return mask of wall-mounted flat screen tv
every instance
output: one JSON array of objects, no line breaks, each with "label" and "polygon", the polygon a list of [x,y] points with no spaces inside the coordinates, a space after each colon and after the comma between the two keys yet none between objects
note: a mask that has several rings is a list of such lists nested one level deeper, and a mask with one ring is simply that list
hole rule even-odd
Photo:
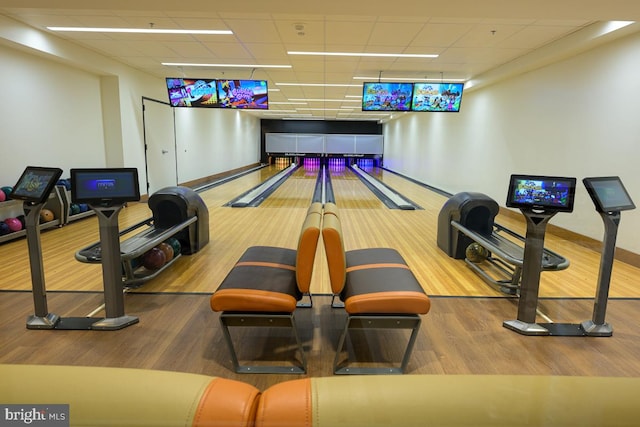
[{"label": "wall-mounted flat screen tv", "polygon": [[508,207],[550,211],[569,212],[573,210],[576,183],[576,178],[527,175],[511,175],[506,205]]},{"label": "wall-mounted flat screen tv", "polygon": [[411,110],[421,112],[460,112],[464,83],[415,83],[413,93]]},{"label": "wall-mounted flat screen tv", "polygon": [[362,111],[410,111],[413,88],[413,83],[370,82],[365,82],[363,86],[362,107]]},{"label": "wall-mounted flat screen tv", "polygon": [[62,169],[56,168],[41,167],[27,166],[15,185],[10,195],[10,198],[24,201],[32,204],[43,203],[47,200],[54,186],[62,173]]},{"label": "wall-mounted flat screen tv", "polygon": [[595,205],[598,212],[611,212],[635,209],[635,205],[621,181],[619,177],[602,177],[584,178],[583,182],[587,190]]},{"label": "wall-mounted flat screen tv", "polygon": [[216,88],[216,80],[212,79],[180,78],[166,78],[167,89],[170,103],[174,107],[218,107]]},{"label": "wall-mounted flat screen tv", "polygon": [[244,109],[268,109],[268,88],[266,80],[217,80],[217,90],[219,106],[223,108]]},{"label": "wall-mounted flat screen tv", "polygon": [[140,196],[138,178],[138,173],[136,168],[98,168],[96,169],[71,169],[71,198],[74,203],[86,203],[95,206],[113,206],[128,202],[140,200]]}]

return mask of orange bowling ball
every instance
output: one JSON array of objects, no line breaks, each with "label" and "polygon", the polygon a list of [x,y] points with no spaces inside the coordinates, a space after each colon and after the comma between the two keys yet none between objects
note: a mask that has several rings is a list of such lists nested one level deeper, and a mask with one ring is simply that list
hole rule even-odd
[{"label": "orange bowling ball", "polygon": [[43,223],[52,221],[56,218],[55,217],[52,211],[48,209],[42,209],[40,213],[40,222]]}]

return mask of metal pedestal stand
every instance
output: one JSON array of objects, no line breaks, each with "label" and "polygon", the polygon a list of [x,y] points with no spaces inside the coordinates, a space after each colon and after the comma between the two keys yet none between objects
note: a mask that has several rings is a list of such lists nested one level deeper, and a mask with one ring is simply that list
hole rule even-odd
[{"label": "metal pedestal stand", "polygon": [[549,221],[557,212],[536,212],[530,209],[521,209],[526,220],[527,226],[523,259],[523,266],[517,320],[503,321],[503,326],[516,332],[526,335],[548,335],[553,334],[548,328],[536,322],[538,295],[546,226]]},{"label": "metal pedestal stand", "polygon": [[621,215],[619,211],[613,212],[599,212],[604,222],[605,231],[601,255],[601,259],[596,296],[593,313],[592,320],[588,320],[581,323],[581,327],[584,331],[585,335],[592,336],[612,336],[613,331],[610,325],[605,322],[605,318],[608,299],[608,295],[613,264],[618,227]]},{"label": "metal pedestal stand", "polygon": [[98,330],[117,330],[136,323],[140,320],[136,317],[125,315],[124,310],[124,297],[121,273],[119,231],[118,230],[118,213],[122,209],[122,205],[111,207],[92,207],[99,218],[105,307],[106,318],[80,317],[61,317],[48,311],[44,278],[39,223],[39,215],[44,204],[33,205],[25,203],[25,223],[31,268],[33,294],[35,313],[27,318],[27,329]]},{"label": "metal pedestal stand", "polygon": [[136,317],[125,315],[124,308],[124,299],[121,268],[120,249],[118,222],[118,215],[124,205],[117,205],[112,207],[89,206],[96,212],[99,223],[99,230],[101,245],[102,270],[103,274],[105,309],[106,318],[91,324],[91,329],[102,330],[117,330],[136,323],[140,320]]},{"label": "metal pedestal stand", "polygon": [[25,214],[25,226],[31,272],[32,286],[34,305],[34,314],[29,316],[26,323],[27,328],[32,329],[52,329],[59,323],[60,317],[56,314],[48,312],[42,255],[39,223],[40,213],[45,203],[32,204],[25,202],[23,206]]}]

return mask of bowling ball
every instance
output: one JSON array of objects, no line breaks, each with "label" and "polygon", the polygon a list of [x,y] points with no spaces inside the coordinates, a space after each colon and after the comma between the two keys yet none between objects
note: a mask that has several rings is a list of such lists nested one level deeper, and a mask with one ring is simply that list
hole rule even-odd
[{"label": "bowling ball", "polygon": [[72,203],[70,206],[70,213],[71,215],[75,215],[80,213],[80,207],[78,204]]},{"label": "bowling ball", "polygon": [[174,257],[181,253],[181,244],[178,239],[174,238],[170,238],[165,242],[172,246],[174,255]]},{"label": "bowling ball", "polygon": [[40,222],[43,223],[49,222],[54,220],[55,218],[54,214],[51,210],[47,209],[42,209],[40,213]]},{"label": "bowling ball", "polygon": [[3,221],[8,227],[10,231],[11,232],[15,232],[20,230],[24,227],[23,226],[19,219],[15,218],[7,218]]},{"label": "bowling ball", "polygon": [[5,193],[0,188],[0,202],[2,202],[6,201],[6,197],[7,198]]},{"label": "bowling ball", "polygon": [[71,184],[70,180],[66,179],[61,179],[57,181],[57,185],[62,186],[66,189],[64,190],[71,190]]},{"label": "bowling ball", "polygon": [[8,234],[11,232],[8,225],[4,222],[0,222],[0,236]]},{"label": "bowling ball", "polygon": [[166,260],[165,254],[159,249],[154,247],[145,253],[142,257],[142,263],[144,267],[150,270],[156,270],[160,268],[165,264]]},{"label": "bowling ball", "polygon": [[84,203],[80,203],[82,204],[78,204],[80,213],[86,212],[90,209],[89,208],[88,204]]},{"label": "bowling ball", "polygon": [[167,243],[162,242],[164,243],[160,243],[157,247],[159,249],[165,254],[166,262],[168,262],[172,260],[174,256],[174,251],[172,246]]},{"label": "bowling ball", "polygon": [[25,215],[20,215],[16,217],[20,222],[23,230],[26,226],[26,219]]},{"label": "bowling ball", "polygon": [[4,186],[0,188],[5,195],[5,196],[7,199],[10,198],[11,192],[12,194],[13,188],[10,186]]},{"label": "bowling ball", "polygon": [[478,263],[482,262],[487,259],[488,255],[487,249],[478,244],[474,242],[467,247],[465,251],[466,258],[470,261],[474,263]]}]

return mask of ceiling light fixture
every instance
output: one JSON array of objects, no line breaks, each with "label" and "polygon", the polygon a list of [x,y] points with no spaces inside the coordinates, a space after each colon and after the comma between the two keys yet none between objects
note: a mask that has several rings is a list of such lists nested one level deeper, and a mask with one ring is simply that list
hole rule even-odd
[{"label": "ceiling light fixture", "polygon": [[164,62],[160,64],[167,66],[190,67],[212,67],[235,68],[292,68],[291,65],[262,64],[227,64],[205,63],[172,63]]},{"label": "ceiling light fixture", "polygon": [[345,110],[337,108],[297,108],[297,111],[345,111]]},{"label": "ceiling light fixture", "polygon": [[324,52],[302,51],[288,51],[287,53],[290,55],[304,55],[327,56],[344,56],[367,57],[383,57],[406,58],[436,58],[440,55],[436,54],[412,54],[390,53],[368,53],[360,52],[362,53],[350,52]]},{"label": "ceiling light fixture", "polygon": [[271,101],[270,100],[269,105],[307,105],[307,102],[277,102]]},{"label": "ceiling light fixture", "polygon": [[230,35],[234,33],[229,30],[197,30],[175,29],[143,28],[108,28],[86,27],[47,27],[47,30],[65,32],[91,32],[114,33],[135,33],[158,34],[184,34],[207,35]]},{"label": "ceiling light fixture", "polygon": [[362,85],[348,84],[340,84],[318,83],[275,83],[275,85],[284,86],[295,86],[318,87],[362,87]]},{"label": "ceiling light fixture", "polygon": [[357,100],[347,99],[323,99],[303,98],[290,98],[289,101],[298,101],[319,102],[360,102],[360,100],[356,99]]},{"label": "ceiling light fixture", "polygon": [[[417,78],[395,77],[376,77],[357,76],[353,77],[354,80],[377,81],[384,81],[399,82],[403,81],[414,82],[441,82],[443,78]],[[449,82],[465,82],[465,79],[445,79]]]}]

